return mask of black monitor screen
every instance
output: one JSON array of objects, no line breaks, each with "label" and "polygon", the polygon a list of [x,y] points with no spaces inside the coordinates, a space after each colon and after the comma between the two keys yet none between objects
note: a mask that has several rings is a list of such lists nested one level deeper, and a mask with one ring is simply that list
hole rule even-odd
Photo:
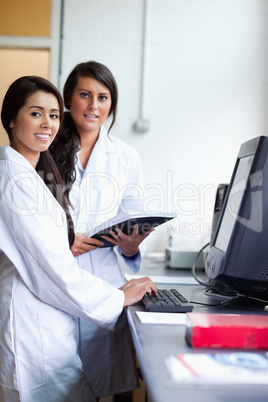
[{"label": "black monitor screen", "polygon": [[217,236],[215,243],[215,246],[222,251],[226,252],[228,245],[230,236],[232,232],[235,222],[238,218],[238,213],[245,190],[246,186],[246,183],[252,163],[253,155],[251,155],[240,159],[238,165],[228,200]]}]

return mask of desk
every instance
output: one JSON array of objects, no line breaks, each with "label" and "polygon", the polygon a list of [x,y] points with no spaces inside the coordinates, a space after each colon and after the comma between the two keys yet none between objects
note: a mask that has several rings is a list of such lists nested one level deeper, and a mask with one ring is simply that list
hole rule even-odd
[{"label": "desk", "polygon": [[[268,401],[268,385],[180,385],[173,383],[170,379],[164,362],[167,357],[181,353],[192,352],[194,351],[186,342],[184,337],[185,333],[185,326],[159,325],[153,325],[141,324],[136,314],[136,310],[143,310],[142,306],[137,304],[127,308],[127,315],[136,351],[149,395],[152,402],[233,402],[239,402]],[[190,270],[174,270],[166,268],[163,260],[144,258],[139,274],[144,275],[165,275],[170,276],[191,275]],[[205,287],[198,285],[166,285],[156,284],[160,288],[168,288],[177,287],[188,300],[214,304],[219,302],[219,298],[209,297],[204,294]],[[201,312],[241,313],[241,310],[219,307],[209,307],[195,305],[194,312]]]}]

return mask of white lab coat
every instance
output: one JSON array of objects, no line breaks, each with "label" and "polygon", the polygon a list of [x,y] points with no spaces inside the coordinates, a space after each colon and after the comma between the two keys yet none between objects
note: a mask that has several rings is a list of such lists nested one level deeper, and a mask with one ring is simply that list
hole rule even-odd
[{"label": "white lab coat", "polygon": [[[143,205],[143,177],[140,159],[136,150],[122,141],[112,136],[108,137],[107,130],[102,126],[100,132],[99,137],[94,147],[86,168],[81,177],[81,166],[78,159],[76,166],[76,180],[70,192],[70,198],[73,209],[71,211],[75,225],[75,231],[88,234],[93,228],[122,211],[133,212],[141,212]],[[114,248],[100,249],[77,256],[77,260],[80,267],[86,269],[95,275],[118,287],[124,283],[117,256]],[[144,252],[144,244],[142,243],[140,247],[140,253],[136,259],[132,260],[122,257],[129,269],[135,273],[140,269],[141,258]],[[121,249],[116,248],[120,255],[122,255]]]},{"label": "white lab coat", "polygon": [[[70,199],[73,206],[73,217],[77,232],[84,233],[89,233],[94,227],[122,211],[133,212],[139,212],[143,206],[143,177],[140,159],[136,150],[122,141],[108,134],[105,128],[101,127],[99,137],[94,147],[84,172],[78,159],[76,166],[76,180],[70,193]],[[95,394],[99,397],[127,391],[138,387],[138,383],[132,342],[127,324],[122,316],[115,332],[107,331],[80,320],[81,337],[80,355],[83,362],[84,369],[92,384]],[[119,288],[124,282],[117,255],[121,255],[122,260],[132,272],[136,273],[140,268],[141,259],[145,249],[144,243],[141,243],[139,255],[134,260],[123,258],[120,248],[99,248],[76,257],[79,266]],[[90,362],[97,349],[100,356],[98,369],[93,370]]]},{"label": "white lab coat", "polygon": [[10,147],[0,147],[0,226],[1,230],[0,247],[0,402],[46,402],[94,401],[90,386],[81,368],[81,361],[77,353],[78,330],[77,317],[109,328],[113,327],[123,308],[124,298],[123,292],[93,276],[87,272],[79,269],[69,249],[65,214],[39,176],[26,159]]}]

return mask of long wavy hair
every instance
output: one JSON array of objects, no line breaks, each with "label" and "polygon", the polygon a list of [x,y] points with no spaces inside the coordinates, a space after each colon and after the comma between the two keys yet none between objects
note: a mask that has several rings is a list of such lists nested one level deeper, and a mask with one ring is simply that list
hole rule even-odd
[{"label": "long wavy hair", "polygon": [[[50,147],[49,150],[55,161],[63,180],[65,196],[69,201],[69,193],[76,178],[75,167],[77,153],[80,148],[80,138],[70,112],[65,112],[63,125],[56,138]],[[74,89],[78,83],[80,77],[89,77],[95,79],[110,91],[111,97],[111,106],[108,117],[112,116],[112,120],[108,132],[110,131],[115,121],[117,112],[118,91],[115,79],[110,70],[103,64],[93,61],[89,61],[76,65],[76,66],[69,75],[65,83],[63,90],[64,105],[67,110],[70,110],[70,102]]]},{"label": "long wavy hair", "polygon": [[[10,143],[12,140],[12,130],[10,126],[11,121],[15,120],[19,111],[25,104],[28,97],[39,91],[52,94],[57,98],[60,111],[60,129],[63,122],[63,109],[64,111],[63,101],[60,93],[56,87],[49,81],[41,77],[35,76],[23,76],[14,81],[10,86],[5,95],[2,106],[1,115],[1,121],[8,135]],[[68,202],[63,193],[61,176],[53,159],[48,150],[40,153],[38,164],[37,162],[36,170],[50,190],[56,199],[65,211],[68,224],[68,234],[70,247],[73,243],[74,239],[74,226],[70,215]]]}]

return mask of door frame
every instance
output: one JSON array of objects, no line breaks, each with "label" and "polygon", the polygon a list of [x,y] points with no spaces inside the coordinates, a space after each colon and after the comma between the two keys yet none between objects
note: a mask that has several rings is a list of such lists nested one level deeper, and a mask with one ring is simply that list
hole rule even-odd
[{"label": "door frame", "polygon": [[51,10],[50,33],[50,37],[44,37],[8,36],[0,36],[0,47],[15,48],[49,49],[50,53],[50,57],[49,78],[51,82],[58,87],[59,83],[60,70],[61,48],[62,21],[63,7],[63,0],[51,0]]}]

